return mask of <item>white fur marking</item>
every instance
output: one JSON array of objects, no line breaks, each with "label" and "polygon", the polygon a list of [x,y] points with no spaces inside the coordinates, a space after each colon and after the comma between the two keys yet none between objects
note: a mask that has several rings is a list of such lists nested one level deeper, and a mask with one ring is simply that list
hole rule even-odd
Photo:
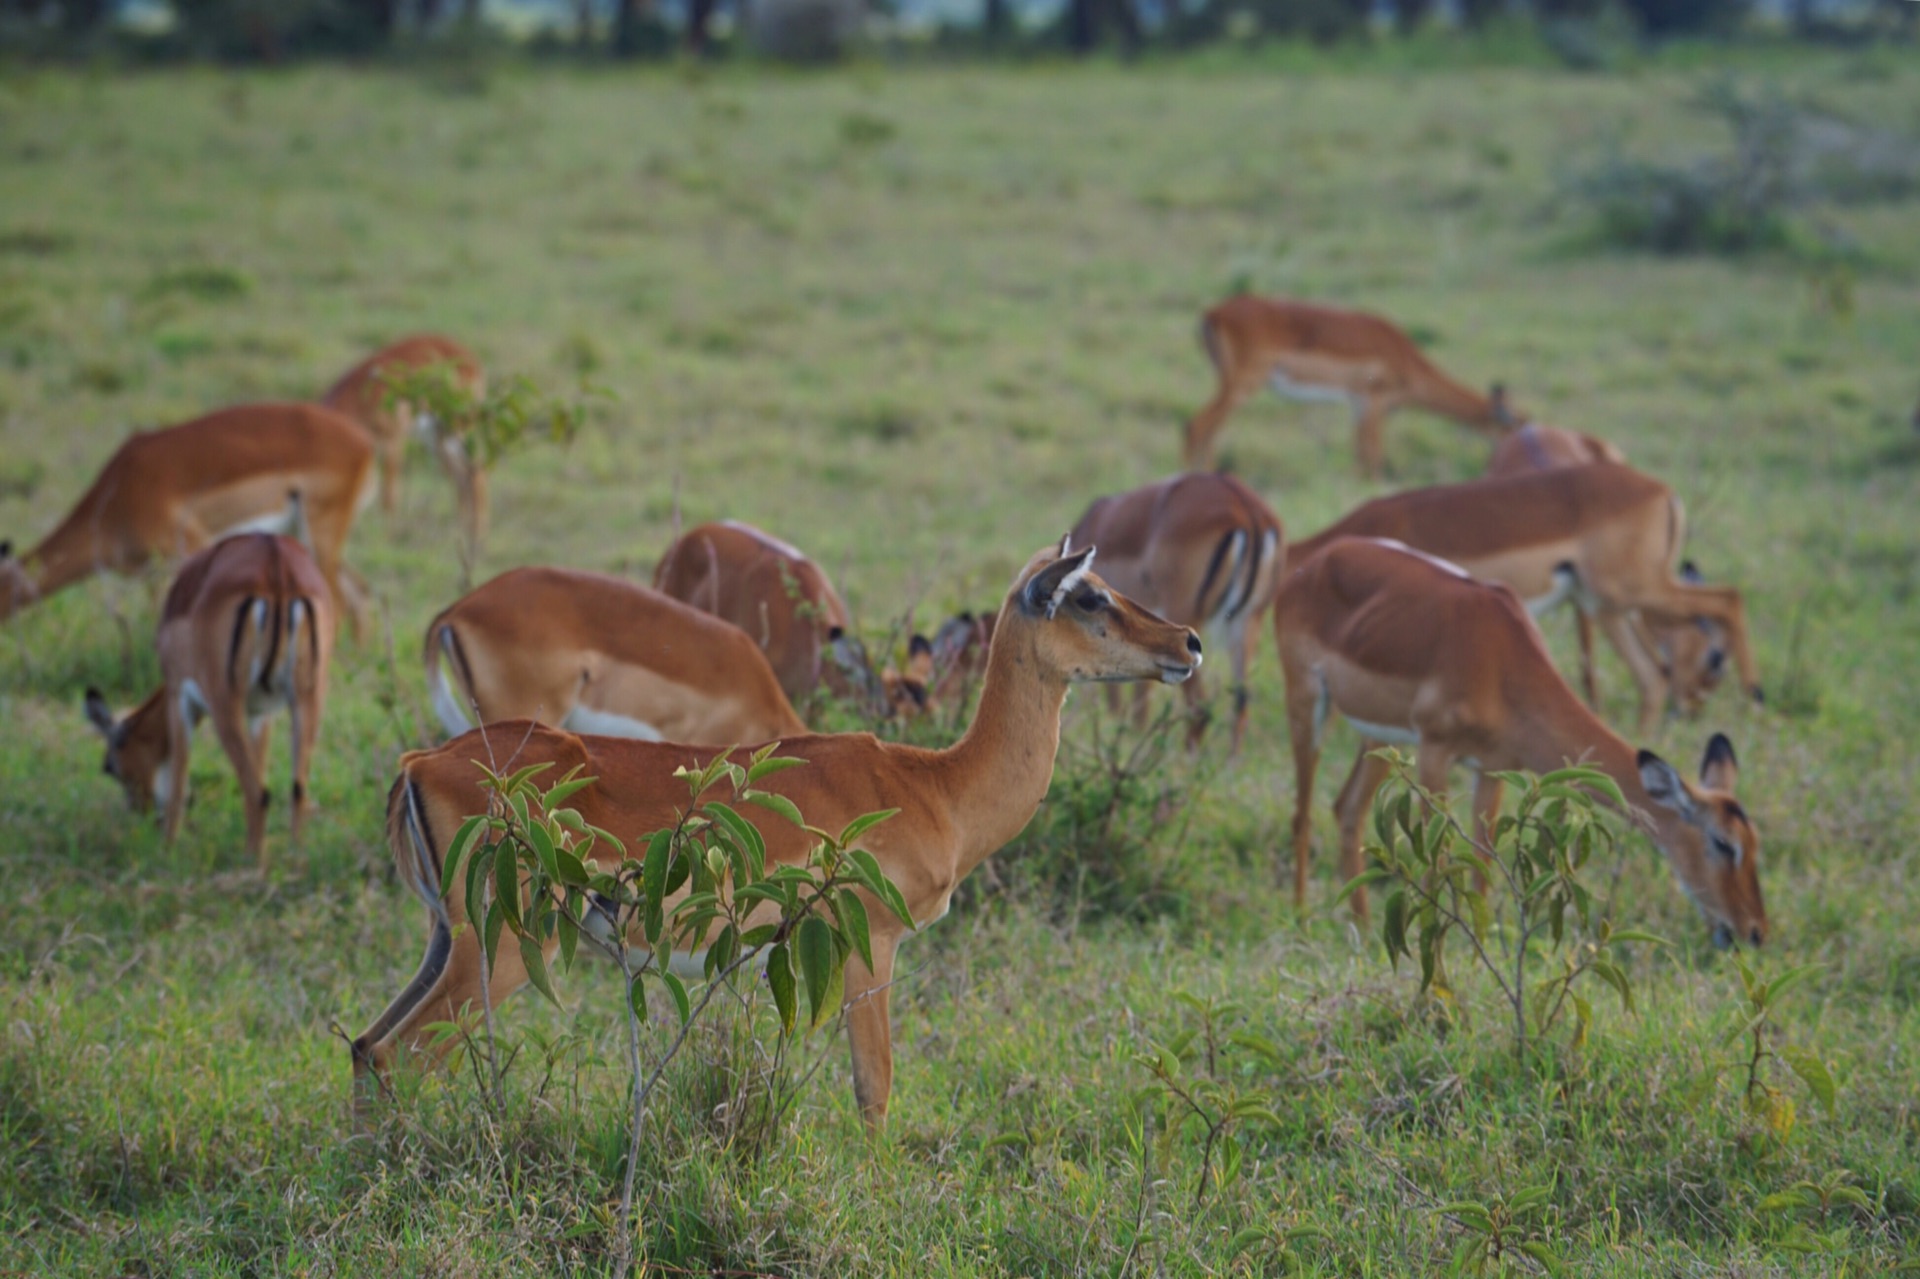
[{"label": "white fur marking", "polygon": [[1300,402],[1338,403],[1354,406],[1359,398],[1345,389],[1291,379],[1283,370],[1275,369],[1269,378],[1269,385],[1275,393],[1285,398]]},{"label": "white fur marking", "polygon": [[1439,557],[1417,549],[1395,539],[1383,538],[1370,539],[1381,545],[1407,554],[1422,560],[1458,578],[1472,580],[1472,575],[1458,565]]},{"label": "white fur marking", "polygon": [[745,534],[764,545],[787,557],[798,561],[807,562],[807,557],[795,547],[759,529],[734,520],[721,520],[722,526]]},{"label": "white fur marking", "polygon": [[1343,712],[1343,716],[1363,737],[1393,745],[1418,745],[1419,735],[1417,731],[1405,727],[1381,725],[1357,719]]},{"label": "white fur marking", "polygon": [[179,694],[180,711],[188,726],[196,726],[209,710],[209,703],[195,680],[189,678],[182,683]]},{"label": "white fur marking", "polygon": [[618,737],[652,741],[665,740],[662,732],[654,726],[642,720],[576,705],[565,717],[562,726],[570,731],[590,735]]},{"label": "white fur marking", "polygon": [[1221,618],[1233,617],[1244,605],[1247,593],[1241,578],[1241,571],[1245,557],[1248,540],[1245,530],[1237,528],[1231,536],[1226,569],[1227,591],[1215,616]]},{"label": "white fur marking", "polygon": [[169,758],[161,758],[152,779],[152,790],[156,807],[164,810],[170,800],[172,784],[172,776]]}]

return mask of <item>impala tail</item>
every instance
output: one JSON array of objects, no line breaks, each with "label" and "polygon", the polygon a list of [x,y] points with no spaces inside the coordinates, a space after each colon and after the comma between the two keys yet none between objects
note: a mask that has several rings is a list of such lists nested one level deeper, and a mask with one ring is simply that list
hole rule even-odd
[{"label": "impala tail", "polygon": [[[413,754],[402,757],[399,776],[390,791],[386,825],[387,840],[399,878],[414,891],[428,909],[430,928],[428,942],[418,972],[373,1024],[350,1044],[355,1080],[363,1079],[370,1070],[383,1069],[386,1061],[376,1061],[376,1048],[404,1018],[413,1012],[444,975],[453,948],[452,923],[440,890],[442,852],[437,847],[424,810],[421,791],[412,774]],[[356,1099],[356,1108],[372,1098],[363,1091]]]},{"label": "impala tail", "polygon": [[444,611],[429,626],[423,652],[426,680],[435,712],[447,734],[456,736],[476,726],[467,711],[478,705],[471,668],[457,631]]}]

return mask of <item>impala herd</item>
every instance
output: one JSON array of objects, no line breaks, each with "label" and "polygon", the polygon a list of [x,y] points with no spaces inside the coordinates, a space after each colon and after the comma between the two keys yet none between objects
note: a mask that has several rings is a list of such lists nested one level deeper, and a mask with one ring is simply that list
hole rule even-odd
[{"label": "impala herd", "polygon": [[[1359,873],[1362,823],[1389,769],[1376,746],[1410,746],[1421,785],[1441,795],[1456,763],[1475,771],[1474,810],[1482,828],[1499,813],[1502,771],[1590,763],[1612,779],[1720,944],[1759,945],[1767,935],[1756,828],[1733,794],[1737,765],[1731,742],[1713,734],[1697,782],[1620,737],[1599,718],[1590,655],[1595,624],[1635,678],[1643,737],[1670,704],[1694,712],[1731,666],[1753,700],[1762,696],[1738,590],[1705,582],[1682,557],[1686,523],[1677,497],[1603,440],[1526,422],[1497,385],[1484,396],[1450,378],[1384,318],[1305,302],[1240,296],[1209,310],[1201,328],[1219,388],[1185,429],[1186,473],[1091,503],[1063,544],[1032,556],[993,615],[961,614],[909,643],[905,665],[876,672],[828,575],[796,547],[738,521],[703,524],[674,538],[647,586],[623,577],[548,566],[513,568],[446,606],[428,626],[422,651],[429,699],[450,742],[404,755],[388,801],[386,838],[400,876],[423,901],[430,937],[417,975],[352,1046],[357,1107],[400,1052],[444,1053],[430,1027],[460,1017],[485,989],[496,1006],[528,981],[511,946],[488,973],[459,896],[442,896],[443,858],[461,822],[487,805],[474,761],[552,762],[596,779],[570,800],[589,822],[627,837],[672,824],[685,790],[674,771],[725,748],[774,741],[809,764],[763,781],[825,829],[881,809],[900,810],[860,837],[910,906],[910,922],[870,903],[872,966],[849,959],[844,994],[858,1104],[870,1125],[885,1120],[892,1075],[888,994],[898,942],[945,913],[957,884],[1026,825],[1048,790],[1070,684],[1136,682],[1184,685],[1193,746],[1207,725],[1201,637],[1228,661],[1236,754],[1248,721],[1247,666],[1267,613],[1273,615],[1295,771],[1293,899],[1305,906],[1314,774],[1332,713],[1353,724],[1360,749],[1335,804],[1342,880]],[[392,375],[438,366],[470,390],[485,386],[480,361],[447,337],[400,340],[356,365],[317,403],[246,404],[128,439],[53,533],[17,558],[0,542],[0,621],[90,574],[178,563],[158,624],[162,687],[123,715],[89,688],[84,712],[107,742],[105,766],[136,809],[162,808],[169,839],[183,820],[192,728],[209,718],[240,780],[248,850],[265,870],[267,716],[284,708],[290,720],[292,837],[298,841],[334,649],[336,606],[359,635],[365,587],[342,557],[351,523],[377,492],[391,512],[408,439],[422,438],[453,481],[464,536],[484,530],[488,489],[455,424],[433,420],[383,389]],[[1379,475],[1385,415],[1412,404],[1499,437],[1484,478],[1376,497],[1314,537],[1289,541],[1274,510],[1243,481],[1210,470],[1229,413],[1258,388],[1352,406],[1361,471]],[[954,746],[932,751],[859,733],[810,735],[803,716],[835,696],[880,719],[963,705],[978,685],[972,721]],[[1534,618],[1565,603],[1580,622],[1582,701],[1554,667]],[[809,837],[768,810],[750,809],[774,864],[805,862]]]}]

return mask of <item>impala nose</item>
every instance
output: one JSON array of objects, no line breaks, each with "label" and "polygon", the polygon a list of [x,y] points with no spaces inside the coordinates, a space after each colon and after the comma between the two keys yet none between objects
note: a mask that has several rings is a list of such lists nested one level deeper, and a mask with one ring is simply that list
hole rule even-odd
[{"label": "impala nose", "polygon": [[1202,644],[1197,634],[1189,629],[1186,642],[1189,653],[1197,660],[1202,657]]},{"label": "impala nose", "polygon": [[1763,944],[1763,933],[1761,928],[1757,925],[1751,928],[1749,936],[1750,943],[1757,948]]}]

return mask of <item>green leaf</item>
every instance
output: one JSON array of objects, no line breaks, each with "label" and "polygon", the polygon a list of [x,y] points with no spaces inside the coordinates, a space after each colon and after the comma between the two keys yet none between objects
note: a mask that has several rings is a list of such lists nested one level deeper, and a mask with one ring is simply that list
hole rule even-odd
[{"label": "green leaf", "polygon": [[494,970],[498,949],[498,945],[504,922],[504,913],[500,902],[496,901],[488,908],[482,929],[482,937],[489,975]]},{"label": "green leaf", "polygon": [[658,972],[658,976],[672,998],[680,1017],[681,1024],[685,1025],[691,1018],[691,1006],[688,993],[682,981],[668,967],[661,967]]},{"label": "green leaf", "polygon": [[[745,780],[749,786],[763,778],[788,769],[804,765],[808,761],[795,757],[770,757],[757,753],[746,773]],[[777,748],[780,743],[770,743],[763,751]]]},{"label": "green leaf", "polygon": [[704,806],[704,810],[725,826],[752,859],[753,877],[757,879],[764,873],[766,846],[759,832],[733,809],[720,801],[710,801]]},{"label": "green leaf", "polygon": [[1812,963],[1790,969],[1776,977],[1766,985],[1766,995],[1758,1001],[1770,1007],[1777,1006],[1778,1002],[1787,992],[1809,980],[1823,971],[1826,965],[1821,963]]},{"label": "green leaf", "polygon": [[801,922],[795,935],[794,946],[804,981],[814,1025],[821,1021],[821,1006],[827,995],[835,959],[832,930],[821,917],[810,915]]},{"label": "green leaf", "polygon": [[837,842],[842,847],[848,847],[863,833],[900,812],[900,808],[891,808],[855,817],[842,831]]},{"label": "green leaf", "polygon": [[564,801],[597,781],[595,777],[575,777],[581,766],[576,765],[565,778],[547,791],[543,799],[543,807],[551,812],[559,807]]},{"label": "green leaf", "polygon": [[1635,942],[1666,946],[1672,945],[1670,941],[1643,929],[1631,928],[1610,932],[1606,939],[1607,943]]},{"label": "green leaf", "polygon": [[1397,878],[1395,872],[1385,867],[1376,866],[1363,871],[1345,884],[1338,892],[1333,903],[1336,907],[1355,892]]},{"label": "green leaf", "polygon": [[[506,913],[508,922],[516,933],[522,932],[520,905],[519,880],[519,867],[517,859],[511,855],[500,855],[495,858],[495,901]],[[503,846],[503,852],[510,850],[512,846]]]},{"label": "green leaf", "polygon": [[914,928],[914,923],[903,896],[895,885],[887,878],[870,852],[864,849],[852,849],[847,858],[863,884],[908,928]]},{"label": "green leaf", "polygon": [[533,777],[553,766],[552,761],[526,765],[503,780],[499,789],[504,793],[511,796]]},{"label": "green leaf", "polygon": [[1776,1048],[1777,1053],[1806,1084],[1820,1105],[1830,1116],[1833,1112],[1836,1098],[1836,1087],[1828,1068],[1817,1054],[1792,1044]]},{"label": "green leaf", "polygon": [[791,967],[789,942],[782,942],[768,949],[766,972],[770,989],[774,999],[784,1033],[791,1034],[794,1028],[796,1013],[795,983]]},{"label": "green leaf", "polygon": [[628,995],[630,1006],[635,1017],[643,1022],[648,1018],[643,977],[641,973],[635,973],[629,984]]},{"label": "green leaf", "polygon": [[741,796],[744,800],[775,812],[797,827],[804,828],[805,823],[798,807],[784,795],[755,791]]},{"label": "green leaf", "polygon": [[1408,918],[1408,899],[1405,889],[1397,889],[1387,897],[1383,913],[1383,935],[1390,962],[1397,971],[1397,960],[1399,956],[1410,954],[1407,944],[1406,933]]},{"label": "green leaf", "polygon": [[779,924],[763,924],[747,930],[740,938],[742,950],[752,950],[768,944],[779,933]]},{"label": "green leaf", "polygon": [[531,938],[523,935],[519,940],[520,953],[530,980],[539,992],[557,1007],[559,1002],[550,981],[542,946]]},{"label": "green leaf", "polygon": [[836,898],[840,923],[843,930],[869,971],[874,970],[870,939],[869,920],[864,904],[852,889],[840,889]]},{"label": "green leaf", "polygon": [[1758,1213],[1780,1213],[1793,1211],[1811,1206],[1816,1200],[1806,1192],[1798,1190],[1790,1190],[1769,1195],[1760,1200],[1756,1206]]},{"label": "green leaf", "polygon": [[559,879],[555,845],[543,822],[534,822],[526,830],[527,842],[532,848],[541,868],[549,878]]},{"label": "green leaf", "polygon": [[443,898],[450,896],[457,867],[465,856],[477,834],[487,823],[487,817],[483,814],[470,817],[463,822],[450,846],[442,866],[441,885],[441,894]]},{"label": "green leaf", "polygon": [[1229,1261],[1250,1250],[1266,1242],[1270,1236],[1266,1230],[1258,1227],[1248,1227],[1235,1234],[1229,1242],[1226,1256]]},{"label": "green leaf", "polygon": [[1623,971],[1611,961],[1602,957],[1596,957],[1591,964],[1592,971],[1608,983],[1618,994],[1624,1007],[1630,1011],[1634,1008],[1631,987]]},{"label": "green leaf", "polygon": [[570,849],[563,847],[555,847],[555,879],[566,887],[585,887],[590,881],[590,875],[582,859]]},{"label": "green leaf", "polygon": [[1460,1201],[1445,1205],[1435,1210],[1440,1214],[1454,1217],[1464,1224],[1483,1231],[1491,1231],[1493,1227],[1493,1219],[1488,1209],[1479,1203],[1468,1201]]},{"label": "green leaf", "polygon": [[643,891],[648,901],[654,903],[662,902],[667,893],[666,884],[668,865],[672,850],[673,832],[668,828],[651,833],[649,837],[647,849],[643,859],[641,881]]},{"label": "green leaf", "polygon": [[579,928],[571,911],[562,911],[558,917],[557,928],[560,954],[563,968],[568,969],[572,967],[577,950],[579,935]]}]

